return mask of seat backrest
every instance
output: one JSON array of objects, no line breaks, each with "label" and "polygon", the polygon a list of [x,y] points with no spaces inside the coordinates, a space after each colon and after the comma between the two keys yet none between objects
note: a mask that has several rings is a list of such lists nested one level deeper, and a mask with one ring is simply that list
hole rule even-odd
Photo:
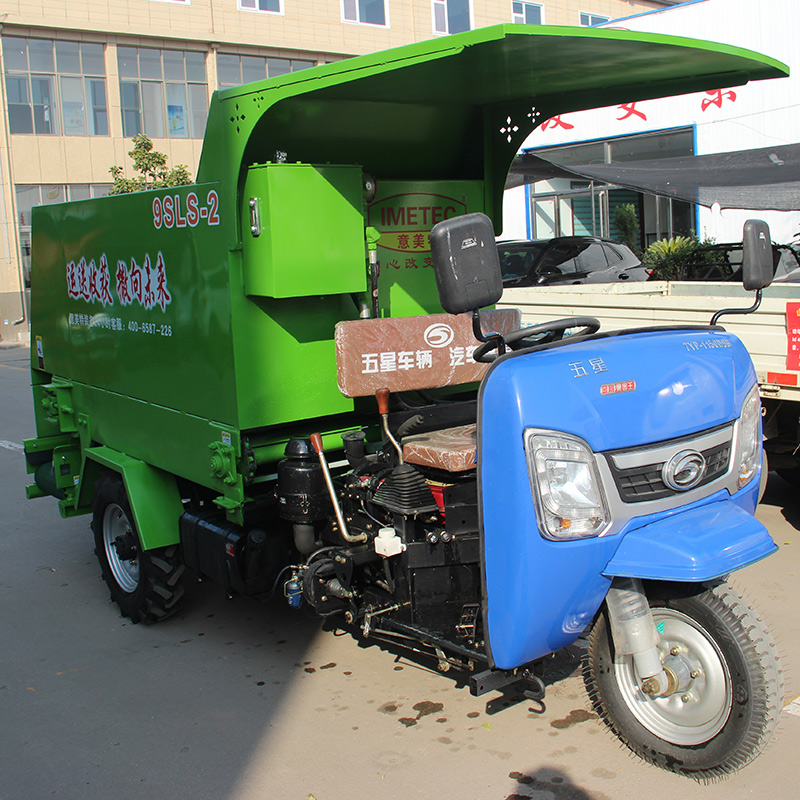
[{"label": "seat backrest", "polygon": [[[473,334],[471,314],[425,316],[369,319],[338,322],[335,334],[337,372],[339,389],[346,397],[373,396],[378,389],[387,388],[392,392],[435,388],[479,381],[489,364],[474,362],[472,355],[478,344]],[[506,334],[521,327],[519,309],[495,309],[481,312],[482,331]]]}]

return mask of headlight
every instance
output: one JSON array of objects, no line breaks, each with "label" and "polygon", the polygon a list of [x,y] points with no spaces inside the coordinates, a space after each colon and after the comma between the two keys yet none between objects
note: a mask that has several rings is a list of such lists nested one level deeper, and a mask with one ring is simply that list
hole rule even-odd
[{"label": "headlight", "polygon": [[565,434],[529,428],[525,434],[525,443],[531,487],[542,535],[550,539],[577,539],[600,535],[610,522],[610,516],[591,449],[582,439]]},{"label": "headlight", "polygon": [[754,476],[761,462],[762,445],[761,428],[761,404],[757,385],[755,385],[749,393],[744,401],[738,427],[736,455],[736,465],[738,469],[738,488],[745,486]]}]

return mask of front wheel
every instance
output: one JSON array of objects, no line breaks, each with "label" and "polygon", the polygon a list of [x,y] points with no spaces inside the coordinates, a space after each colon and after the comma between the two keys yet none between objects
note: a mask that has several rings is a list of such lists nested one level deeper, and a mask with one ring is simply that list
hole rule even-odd
[{"label": "front wheel", "polygon": [[185,566],[180,562],[178,545],[149,550],[142,549],[123,482],[116,473],[108,472],[99,479],[95,488],[92,525],[95,541],[95,551],[101,567],[102,576],[110,590],[111,598],[119,607],[123,616],[129,617],[132,622],[154,623],[172,614],[184,591],[181,581]]},{"label": "front wheel", "polygon": [[614,733],[634,752],[657,766],[706,781],[738,770],[759,755],[777,726],[783,695],[783,685],[777,650],[763,624],[742,597],[724,583],[697,594],[649,599],[659,636],[662,662],[676,677],[677,684],[669,696],[654,698],[644,693],[631,656],[616,657],[606,612],[598,616],[590,634],[584,677],[594,707]]}]

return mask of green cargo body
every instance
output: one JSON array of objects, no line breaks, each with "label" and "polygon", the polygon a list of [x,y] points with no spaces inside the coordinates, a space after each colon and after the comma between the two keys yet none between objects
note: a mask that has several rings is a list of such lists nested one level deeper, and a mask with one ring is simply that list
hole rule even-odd
[{"label": "green cargo body", "polygon": [[[338,389],[333,335],[337,322],[358,318],[371,304],[366,229],[379,230],[379,314],[397,317],[440,312],[427,235],[435,221],[474,211],[487,212],[499,231],[503,185],[510,162],[533,127],[559,113],[783,76],[786,67],[765,57],[726,46],[630,32],[507,25],[442,38],[219,92],[212,101],[196,185],[34,209],[32,267],[32,362],[37,438],[26,443],[30,471],[37,474],[29,496],[56,495],[63,515],[89,511],[95,478],[107,467],[123,473],[130,495],[157,495],[165,516],[146,512],[138,496],[131,502],[145,549],[177,542],[181,492],[189,484],[208,489],[230,520],[240,522],[254,490],[282,456],[288,438],[322,432],[327,449],[341,447],[340,432],[376,422],[374,401],[348,399]],[[365,172],[378,187],[373,197],[362,191]]]}]

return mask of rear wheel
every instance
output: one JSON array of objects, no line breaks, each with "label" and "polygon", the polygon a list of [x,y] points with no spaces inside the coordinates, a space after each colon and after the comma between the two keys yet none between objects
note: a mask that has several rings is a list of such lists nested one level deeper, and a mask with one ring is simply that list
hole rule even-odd
[{"label": "rear wheel", "polygon": [[161,620],[173,613],[184,591],[181,581],[185,569],[179,558],[178,545],[149,550],[142,549],[123,482],[117,474],[109,472],[101,477],[96,485],[92,526],[95,540],[95,551],[101,567],[102,576],[110,590],[111,598],[120,608],[122,615],[130,618],[132,622],[152,623]]},{"label": "rear wheel", "polygon": [[677,688],[670,696],[653,698],[640,690],[641,682],[630,656],[616,658],[606,613],[600,615],[591,631],[584,676],[593,705],[614,733],[635,753],[660,767],[701,779],[712,779],[742,768],[761,752],[777,725],[783,696],[782,676],[776,649],[763,624],[740,595],[724,584],[691,596],[650,599],[654,621],[659,632],[662,661],[676,675]]}]

